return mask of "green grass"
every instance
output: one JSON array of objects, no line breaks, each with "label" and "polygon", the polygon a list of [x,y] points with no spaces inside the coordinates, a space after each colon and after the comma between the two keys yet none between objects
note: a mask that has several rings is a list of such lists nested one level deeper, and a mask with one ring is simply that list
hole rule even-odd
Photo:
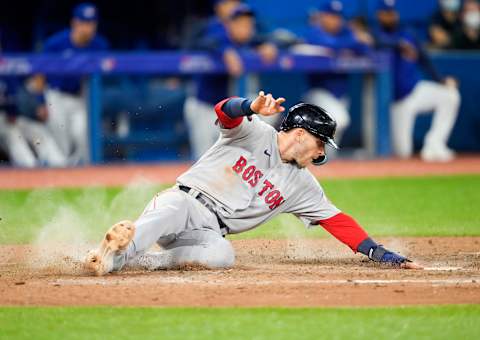
[{"label": "green grass", "polygon": [[[179,308],[41,307],[0,307],[0,339],[14,338],[49,339],[106,339],[110,338],[167,339],[368,339],[480,339],[480,305],[444,306],[381,308],[312,308],[308,309],[278,308]],[[480,176],[459,176],[383,179],[329,180],[321,182],[330,199],[340,208],[353,216],[373,235],[480,235]],[[28,191],[0,191],[0,243],[28,243],[39,237],[62,240],[69,237],[97,239],[111,223],[121,219],[135,219],[160,186],[139,185],[125,188],[52,189]],[[319,228],[307,231],[295,217],[284,215],[255,230],[235,237],[264,237],[269,238],[299,236],[319,237],[327,234]]]},{"label": "green grass", "polygon": [[55,308],[4,307],[0,309],[0,338],[51,339],[91,339],[124,338],[147,339],[474,339],[480,337],[480,306],[476,305],[384,308],[310,308],[306,309],[282,308],[114,308],[93,307]]},{"label": "green grass", "polygon": [[[329,198],[341,209],[354,217],[373,236],[417,236],[480,235],[480,174],[467,176],[447,176],[404,178],[326,180],[321,182]],[[111,224],[121,219],[135,219],[141,212],[154,193],[163,188],[158,186],[140,185],[124,188],[46,189],[32,191],[12,190],[0,191],[0,243],[29,243],[41,232],[60,234],[64,233],[81,232],[84,237],[94,240],[99,238],[102,232]],[[254,238],[317,237],[325,236],[326,232],[321,228],[306,230],[301,222],[291,215],[281,215],[263,226],[232,238]]]}]

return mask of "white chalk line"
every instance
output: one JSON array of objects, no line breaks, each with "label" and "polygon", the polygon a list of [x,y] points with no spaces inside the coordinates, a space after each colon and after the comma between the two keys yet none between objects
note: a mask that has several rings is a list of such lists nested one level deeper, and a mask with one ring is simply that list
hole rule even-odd
[{"label": "white chalk line", "polygon": [[[60,279],[50,282],[51,285],[63,286],[74,285],[101,285],[99,286],[142,284],[148,285],[155,284],[199,284],[207,286],[244,286],[253,285],[258,286],[279,284],[278,281],[265,280],[261,281],[243,281],[239,282],[224,280],[201,280],[194,278],[164,277],[153,277],[155,278],[129,279],[125,279],[119,280],[103,278],[88,278],[66,279]],[[370,279],[348,280],[343,279],[325,280],[282,280],[281,285],[299,285],[303,284],[314,285],[378,285],[419,284],[435,286],[446,286],[469,285],[480,286],[480,277],[471,277],[473,278],[455,279]]]},{"label": "white chalk line", "polygon": [[425,267],[422,269],[429,271],[454,271],[461,270],[464,268],[460,267]]}]

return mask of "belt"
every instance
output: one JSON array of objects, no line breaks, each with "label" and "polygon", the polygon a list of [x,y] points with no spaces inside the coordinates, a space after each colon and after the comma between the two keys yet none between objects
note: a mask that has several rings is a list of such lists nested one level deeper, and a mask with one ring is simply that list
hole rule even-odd
[{"label": "belt", "polygon": [[188,194],[195,198],[197,200],[215,215],[219,224],[221,233],[223,237],[229,233],[229,229],[224,222],[220,219],[218,215],[210,203],[206,200],[205,201],[205,196],[201,193],[187,186],[181,185],[179,185],[178,188]]}]

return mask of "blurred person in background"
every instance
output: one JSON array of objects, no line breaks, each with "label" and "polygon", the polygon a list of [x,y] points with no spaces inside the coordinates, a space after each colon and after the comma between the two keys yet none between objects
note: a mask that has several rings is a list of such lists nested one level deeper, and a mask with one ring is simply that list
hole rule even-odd
[{"label": "blurred person in background", "polygon": [[19,79],[15,79],[15,87],[11,81],[10,87],[15,89],[5,91],[5,82],[0,83],[0,137],[3,148],[8,155],[11,162],[15,166],[31,168],[38,166],[50,166],[61,167],[66,165],[66,159],[56,143],[52,135],[45,122],[48,116],[48,112],[46,107],[43,93],[44,91],[44,77],[39,75],[35,75],[27,78],[23,84],[19,85]]},{"label": "blurred person in background", "polygon": [[[67,158],[70,165],[84,164],[89,161],[88,139],[87,132],[87,112],[85,94],[81,76],[47,76],[46,100],[48,104],[49,114],[47,122],[58,144]],[[74,8],[70,27],[50,37],[44,44],[44,52],[51,53],[59,53],[66,57],[84,52],[101,51],[108,49],[108,42],[97,33],[98,12],[96,7],[89,3],[81,3]]]},{"label": "blurred person in background", "polygon": [[47,166],[62,167],[67,165],[67,159],[60,149],[46,123],[48,119],[48,110],[45,101],[44,93],[45,87],[45,78],[41,75],[33,75],[25,80],[24,85],[19,87],[15,96],[15,101],[18,113],[15,123],[21,133],[33,151],[32,155],[35,160],[35,165],[40,166]]},{"label": "blurred person in background", "polygon": [[204,34],[225,33],[226,26],[233,11],[241,4],[241,0],[214,0],[214,9],[215,15],[210,18],[207,23]]},{"label": "blurred person in background", "polygon": [[[380,0],[378,5],[376,14],[379,25],[375,33],[377,47],[389,49],[393,54],[394,100],[391,112],[391,128],[394,153],[399,157],[406,158],[413,155],[413,133],[415,119],[417,115],[434,111],[431,126],[425,137],[421,153],[422,160],[443,162],[450,161],[454,158],[454,152],[447,147],[448,139],[456,120],[460,103],[460,96],[455,79],[449,77],[441,78],[434,68],[425,52],[412,34],[407,30],[399,26],[399,15],[396,9],[394,0]],[[434,80],[423,80],[420,71],[420,66],[429,72]]]},{"label": "blurred person in background", "polygon": [[[23,167],[35,167],[35,161],[28,144],[22,135],[15,123],[15,117],[17,112],[15,104],[15,92],[19,86],[20,79],[13,77],[2,77],[0,79],[0,150],[6,155],[8,159],[13,165]],[[0,26],[0,54],[6,52],[16,52],[21,51],[19,40],[14,31],[3,26]]]},{"label": "blurred person in background", "polygon": [[459,13],[461,6],[461,0],[439,0],[439,8],[432,18],[429,29],[429,33],[432,47],[443,49],[451,47],[452,41],[452,37],[454,33],[460,25]]},{"label": "blurred person in background", "polygon": [[0,147],[7,155],[9,160],[13,165],[21,167],[28,167],[30,168],[35,166],[35,159],[27,143],[15,122],[16,115],[15,98],[14,94],[18,85],[18,79],[7,77],[2,77],[0,80]]},{"label": "blurred person in background", "polygon": [[274,62],[278,52],[276,46],[256,35],[254,13],[250,7],[244,4],[239,4],[232,12],[225,26],[225,31],[215,30],[204,36],[198,44],[197,48],[205,49],[221,56],[225,64],[227,74],[209,75],[199,75],[194,78],[195,84],[195,95],[186,99],[184,112],[189,132],[193,157],[197,159],[217,141],[220,132],[211,128],[216,119],[214,106],[220,99],[234,95],[235,80],[244,73],[244,66],[239,51],[257,51],[263,62],[268,63]]},{"label": "blurred person in background", "polygon": [[[305,43],[313,45],[322,46],[328,49],[332,57],[363,54],[369,51],[373,43],[373,38],[365,31],[359,29],[354,31],[348,26],[343,17],[343,3],[337,0],[326,2],[320,7],[318,12],[313,15],[310,29],[305,36]],[[324,108],[334,117],[337,123],[336,141],[340,143],[342,135],[350,123],[350,116],[348,110],[348,101],[346,97],[348,82],[348,75],[333,73],[315,73],[309,75],[308,81],[310,90],[305,97],[305,102],[309,102]]]},{"label": "blurred person in background", "polygon": [[457,29],[454,34],[452,40],[452,48],[465,50],[480,49],[480,5],[478,1],[474,0],[466,0],[464,3],[461,15],[461,25]]},{"label": "blurred person in background", "polygon": [[219,34],[226,34],[226,25],[233,10],[241,4],[241,0],[212,0],[214,14],[206,19],[198,20],[195,22],[185,22],[184,35],[182,45],[185,48],[194,48],[198,47],[198,41],[204,39],[209,36],[215,36]]}]

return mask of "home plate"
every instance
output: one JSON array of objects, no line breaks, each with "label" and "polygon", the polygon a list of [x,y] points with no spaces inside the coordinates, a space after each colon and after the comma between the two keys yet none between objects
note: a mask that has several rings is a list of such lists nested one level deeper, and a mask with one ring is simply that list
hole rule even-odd
[{"label": "home plate", "polygon": [[424,270],[433,271],[454,271],[464,269],[461,267],[424,267]]}]

